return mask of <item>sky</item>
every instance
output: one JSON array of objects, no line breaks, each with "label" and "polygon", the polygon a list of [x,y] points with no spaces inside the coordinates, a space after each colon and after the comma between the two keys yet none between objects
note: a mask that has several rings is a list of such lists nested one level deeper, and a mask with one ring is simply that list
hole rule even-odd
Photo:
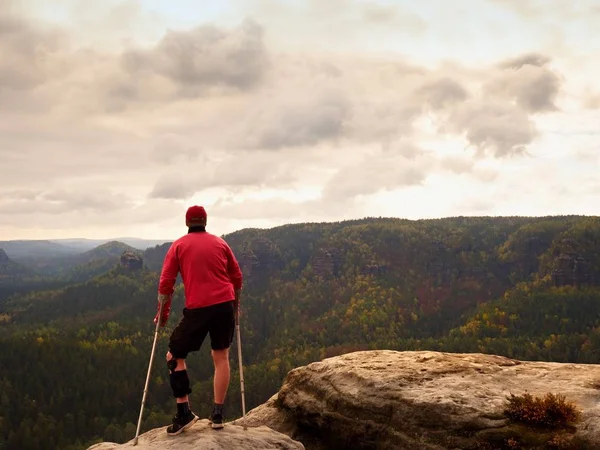
[{"label": "sky", "polygon": [[185,233],[184,211],[193,204],[206,206],[209,230],[219,235],[250,227],[268,228],[288,223],[336,221],[366,217],[436,218],[454,216],[536,216],[566,214],[596,215],[600,201],[600,76],[600,4],[594,0],[428,0],[415,1],[302,0],[225,0],[218,2],[135,0],[1,0],[0,5],[0,239],[107,238],[121,236],[172,240]]}]

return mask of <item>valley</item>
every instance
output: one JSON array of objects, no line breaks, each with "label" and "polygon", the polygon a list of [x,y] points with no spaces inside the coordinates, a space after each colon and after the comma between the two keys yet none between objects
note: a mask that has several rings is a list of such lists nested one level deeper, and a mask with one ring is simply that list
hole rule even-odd
[{"label": "valley", "polygon": [[[245,229],[223,236],[235,252],[244,273],[242,333],[247,410],[258,405],[277,392],[285,375],[297,366],[358,350],[429,350],[451,352],[483,352],[534,361],[600,363],[600,217],[554,216],[550,217],[460,217],[416,221],[388,218],[368,218],[343,222],[294,224],[268,229]],[[72,254],[43,254],[29,261],[12,257],[7,250],[0,264],[0,273],[12,274],[0,280],[5,292],[0,303],[0,371],[0,436],[5,448],[80,450],[99,440],[122,442],[133,437],[153,335],[158,276],[169,242],[141,249],[116,241]],[[169,322],[160,335],[142,431],[168,424],[173,411],[166,367],[162,363],[168,336],[180,317],[184,294],[178,285]],[[212,399],[212,364],[206,345],[189,359],[192,386],[191,403],[199,414],[208,415]],[[226,421],[241,416],[238,366],[232,355],[232,376],[226,404]]]}]

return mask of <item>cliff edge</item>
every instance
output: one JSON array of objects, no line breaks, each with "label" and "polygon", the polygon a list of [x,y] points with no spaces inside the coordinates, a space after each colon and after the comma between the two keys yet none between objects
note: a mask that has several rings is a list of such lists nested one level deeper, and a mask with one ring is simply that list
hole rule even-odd
[{"label": "cliff edge", "polygon": [[[318,450],[344,448],[355,449],[489,450],[494,449],[575,449],[600,448],[600,365],[593,365],[519,361],[494,355],[478,354],[462,354],[420,351],[382,351],[355,352],[331,358],[292,370],[287,375],[280,391],[264,404],[248,412],[244,422],[248,427],[265,425],[303,443],[307,450]],[[564,427],[547,428],[507,418],[505,411],[510,394],[520,396],[527,393],[542,397],[549,393],[564,395],[566,401],[574,404],[581,415],[578,423]],[[550,416],[559,412],[549,411]]]}]

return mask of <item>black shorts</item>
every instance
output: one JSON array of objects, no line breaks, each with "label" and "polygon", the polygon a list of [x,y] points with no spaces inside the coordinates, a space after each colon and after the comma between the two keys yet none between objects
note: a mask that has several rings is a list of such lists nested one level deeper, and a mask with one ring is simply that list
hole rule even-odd
[{"label": "black shorts", "polygon": [[212,350],[223,350],[229,348],[233,340],[235,326],[234,305],[234,301],[221,303],[207,307],[192,309],[183,308],[183,317],[171,334],[169,345],[169,350],[175,358],[185,359],[189,353],[200,349],[207,334],[210,334],[211,346]]}]

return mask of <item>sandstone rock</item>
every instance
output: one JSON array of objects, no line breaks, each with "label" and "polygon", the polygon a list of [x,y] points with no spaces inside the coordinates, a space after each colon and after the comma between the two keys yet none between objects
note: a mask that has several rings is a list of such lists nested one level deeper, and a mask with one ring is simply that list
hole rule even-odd
[{"label": "sandstone rock", "polygon": [[266,427],[249,428],[245,431],[242,426],[237,426],[233,424],[226,424],[222,430],[212,430],[207,419],[199,420],[192,428],[176,436],[167,436],[166,431],[166,426],[146,432],[140,435],[136,447],[132,446],[133,440],[125,444],[105,443],[96,444],[88,448],[88,450],[117,450],[127,448],[133,448],[141,450],[190,450],[194,449],[211,450],[229,450],[233,449],[240,450],[272,449],[283,450],[304,450],[304,446],[285,435],[272,430]]},{"label": "sandstone rock", "polygon": [[242,271],[245,277],[251,277],[254,269],[260,265],[258,258],[251,251],[247,250],[242,252],[239,259],[239,263]]},{"label": "sandstone rock", "polygon": [[276,244],[270,240],[264,237],[257,237],[250,241],[248,245],[240,254],[239,262],[242,270],[250,285],[264,281],[269,279],[273,272],[282,269],[284,265],[280,250]]},{"label": "sandstone rock", "polygon": [[561,254],[556,260],[556,267],[552,272],[554,282],[556,287],[590,284],[594,283],[595,274],[593,274],[590,266],[590,262],[578,254]]},{"label": "sandstone rock", "polygon": [[124,251],[120,258],[120,265],[125,268],[131,271],[134,271],[143,269],[143,260],[141,256],[133,252],[129,251]]},{"label": "sandstone rock", "polygon": [[[600,365],[592,365],[518,361],[499,356],[479,354],[458,354],[423,351],[360,351],[316,362],[289,372],[279,392],[266,403],[248,412],[244,422],[249,427],[266,425],[302,442],[308,450],[341,448],[364,449],[406,449],[439,450],[443,449],[574,448],[600,448]],[[504,416],[504,407],[509,394],[544,395],[548,392],[565,395],[567,400],[575,402],[582,413],[582,419],[577,428],[560,434],[553,430],[534,429],[528,426],[512,423]],[[548,442],[560,436],[572,446],[552,447]]]},{"label": "sandstone rock", "polygon": [[312,259],[312,265],[316,275],[322,278],[326,278],[336,276],[341,266],[341,259],[339,250],[333,247],[329,248],[321,248],[316,251]]}]

